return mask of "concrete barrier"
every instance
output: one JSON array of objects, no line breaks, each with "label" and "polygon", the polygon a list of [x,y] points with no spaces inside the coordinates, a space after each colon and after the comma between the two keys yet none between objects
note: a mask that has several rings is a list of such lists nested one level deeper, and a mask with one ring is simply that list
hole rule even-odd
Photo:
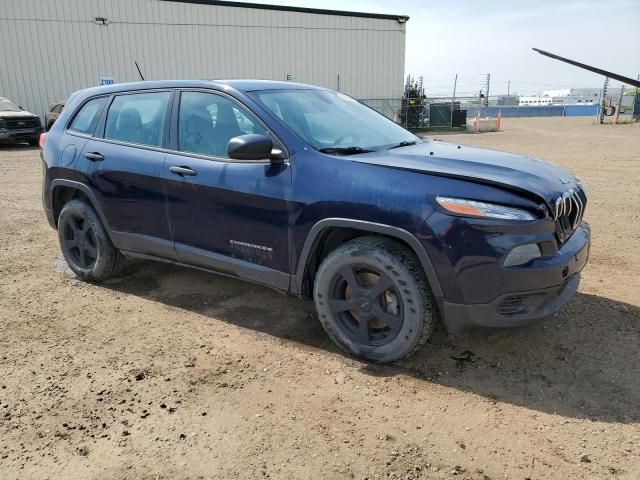
[{"label": "concrete barrier", "polygon": [[[467,120],[467,131],[470,132],[482,133],[487,132],[493,132],[498,131],[498,122],[497,118],[481,118],[478,120],[475,118]],[[476,121],[478,123],[476,126]]]}]

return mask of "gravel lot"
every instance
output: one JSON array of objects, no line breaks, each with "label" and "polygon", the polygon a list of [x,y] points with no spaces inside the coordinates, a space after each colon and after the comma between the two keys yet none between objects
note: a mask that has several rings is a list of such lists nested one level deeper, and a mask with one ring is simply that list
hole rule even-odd
[{"label": "gravel lot", "polygon": [[586,217],[593,227],[592,256],[577,297],[558,315],[541,324],[516,331],[480,332],[464,338],[447,338],[441,331],[419,354],[395,366],[375,367],[345,357],[328,341],[316,319],[312,305],[251,284],[181,268],[145,262],[130,263],[123,277],[98,286],[77,281],[63,266],[55,232],[46,223],[40,202],[41,166],[37,149],[0,146],[0,478],[181,479],[185,478],[470,479],[640,479],[640,125],[594,126],[591,118],[503,119],[504,132],[479,135],[443,135],[442,139],[529,154],[568,166],[583,180],[591,198]]}]

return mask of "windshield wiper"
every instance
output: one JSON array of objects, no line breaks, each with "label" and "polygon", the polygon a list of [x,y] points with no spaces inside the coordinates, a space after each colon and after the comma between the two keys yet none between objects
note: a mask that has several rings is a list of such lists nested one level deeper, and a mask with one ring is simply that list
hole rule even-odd
[{"label": "windshield wiper", "polygon": [[331,147],[323,148],[319,149],[320,152],[328,154],[333,154],[350,155],[371,152],[375,151],[370,149],[365,149],[361,147],[357,146],[350,146],[348,147]]},{"label": "windshield wiper", "polygon": [[392,146],[387,148],[387,150],[413,145],[414,145],[419,142],[415,141],[402,141],[397,144],[393,145]]}]

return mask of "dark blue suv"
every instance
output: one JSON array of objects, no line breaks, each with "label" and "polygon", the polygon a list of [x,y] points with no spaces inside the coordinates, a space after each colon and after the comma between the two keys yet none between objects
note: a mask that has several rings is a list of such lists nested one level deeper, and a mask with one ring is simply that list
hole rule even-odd
[{"label": "dark blue suv", "polygon": [[71,268],[80,278],[97,282],[118,273],[126,256],[171,262],[254,281],[294,295],[314,299],[320,320],[328,335],[347,352],[370,361],[391,362],[410,354],[427,340],[438,317],[453,334],[473,326],[516,327],[555,313],[575,294],[589,251],[589,226],[582,220],[588,198],[579,181],[564,168],[526,157],[419,138],[343,93],[306,85],[266,80],[140,82],[88,89],[73,94],[45,140],[42,155],[44,163],[43,203],[49,222],[58,232],[62,253]]}]

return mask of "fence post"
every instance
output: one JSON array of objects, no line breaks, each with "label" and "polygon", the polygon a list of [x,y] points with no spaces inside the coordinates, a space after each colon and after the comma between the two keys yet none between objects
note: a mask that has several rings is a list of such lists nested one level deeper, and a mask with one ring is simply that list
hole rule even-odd
[{"label": "fence post", "polygon": [[497,123],[497,130],[499,133],[501,126],[501,109],[498,110]]},{"label": "fence post", "polygon": [[475,129],[475,133],[479,133],[480,131],[480,112],[478,111],[476,112]]},{"label": "fence post", "polygon": [[458,75],[456,73],[454,81],[453,94],[451,104],[450,119],[450,123],[449,127],[452,128],[453,126],[453,122],[454,108],[456,96],[457,79]]}]

